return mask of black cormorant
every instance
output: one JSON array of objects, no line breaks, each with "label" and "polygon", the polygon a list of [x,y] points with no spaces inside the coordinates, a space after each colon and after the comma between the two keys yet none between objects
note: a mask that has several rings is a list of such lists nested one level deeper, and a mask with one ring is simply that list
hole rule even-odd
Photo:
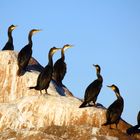
[{"label": "black cormorant", "polygon": [[55,52],[61,48],[52,47],[54,48],[51,48],[48,54],[48,60],[49,60],[47,65],[44,69],[39,75],[37,81],[37,83],[35,87],[30,87],[30,89],[33,89],[40,90],[41,94],[42,92],[41,91],[45,89],[45,90],[47,94],[47,90],[49,86],[50,81],[52,80],[53,66],[53,61],[52,57]]},{"label": "black cormorant", "polygon": [[12,33],[12,31],[18,26],[12,25],[10,27],[9,25],[8,32],[8,40],[6,44],[5,45],[2,50],[14,50],[13,40]]},{"label": "black cormorant", "polygon": [[84,98],[84,102],[80,105],[80,108],[84,107],[92,101],[93,101],[95,107],[95,103],[97,99],[97,98],[102,87],[103,79],[100,73],[101,69],[99,65],[92,65],[95,66],[96,69],[97,79],[90,84],[86,89]]},{"label": "black cormorant", "polygon": [[138,129],[140,126],[140,110],[137,116],[137,125],[131,127],[126,130],[127,134],[131,135],[138,134],[139,133],[140,135],[140,129]]},{"label": "black cormorant", "polygon": [[28,44],[20,50],[19,54],[18,55],[18,66],[19,68],[17,72],[17,75],[20,76],[22,75],[22,71],[25,70],[26,70],[26,68],[32,55],[32,47],[33,43],[32,42],[32,38],[33,34],[38,33],[36,32],[42,31],[37,29],[33,29],[29,32],[28,39]]},{"label": "black cormorant", "polygon": [[56,61],[53,67],[53,81],[54,79],[57,84],[58,85],[62,85],[62,81],[66,73],[66,63],[64,62],[65,60],[65,55],[64,54],[65,50],[72,47],[72,45],[66,44],[66,46],[65,44],[61,50],[61,58]]},{"label": "black cormorant", "polygon": [[110,129],[111,128],[111,124],[116,124],[116,128],[117,128],[117,124],[118,124],[124,107],[124,101],[120,94],[118,87],[113,84],[114,85],[108,86],[106,86],[112,89],[115,93],[117,98],[118,99],[114,101],[108,108],[106,114],[106,119],[107,119],[106,123],[102,124],[105,125],[110,125]]}]

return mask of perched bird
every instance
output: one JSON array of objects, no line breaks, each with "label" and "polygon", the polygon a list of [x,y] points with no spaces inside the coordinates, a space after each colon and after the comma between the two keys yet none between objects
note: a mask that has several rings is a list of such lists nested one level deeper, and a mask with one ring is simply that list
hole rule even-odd
[{"label": "perched bird", "polygon": [[28,39],[28,44],[20,50],[20,51],[18,55],[18,66],[19,68],[17,72],[17,75],[20,76],[22,75],[22,71],[25,70],[26,70],[26,68],[32,55],[32,44],[33,46],[32,38],[33,34],[38,33],[36,32],[42,31],[37,29],[33,29],[29,32]]},{"label": "perched bird", "polygon": [[72,47],[72,45],[66,44],[66,46],[65,44],[61,50],[61,58],[56,61],[53,67],[53,81],[54,79],[57,84],[58,85],[62,85],[62,81],[66,73],[66,69],[65,56],[64,54],[65,50]]},{"label": "perched bird", "polygon": [[108,86],[106,86],[112,89],[115,93],[117,98],[117,100],[116,100],[109,106],[107,110],[106,115],[107,120],[106,123],[102,124],[105,125],[110,125],[110,129],[111,128],[111,124],[116,124],[116,128],[117,128],[117,124],[119,123],[120,118],[123,111],[124,105],[124,101],[120,94],[118,87],[113,84],[114,85]]},{"label": "perched bird", "polygon": [[51,48],[48,54],[48,60],[49,60],[47,65],[44,69],[39,75],[37,81],[37,83],[35,87],[30,87],[30,89],[33,89],[40,90],[41,94],[42,92],[41,91],[45,89],[45,90],[47,94],[47,90],[49,86],[50,81],[52,80],[53,66],[53,61],[52,57],[55,52],[61,48],[52,47],[54,48]]},{"label": "perched bird", "polygon": [[12,31],[18,26],[14,25],[11,25],[10,27],[9,25],[8,32],[8,40],[6,44],[5,45],[2,50],[14,50],[13,39],[12,35]]},{"label": "perched bird", "polygon": [[95,107],[95,103],[102,87],[103,79],[100,73],[101,69],[99,65],[93,65],[96,69],[96,71],[97,79],[90,84],[86,89],[84,98],[84,102],[80,105],[80,108],[84,107],[92,101],[93,101]]},{"label": "perched bird", "polygon": [[137,116],[137,125],[131,127],[126,130],[127,134],[132,135],[139,133],[140,135],[140,129],[138,129],[140,126],[140,110]]}]

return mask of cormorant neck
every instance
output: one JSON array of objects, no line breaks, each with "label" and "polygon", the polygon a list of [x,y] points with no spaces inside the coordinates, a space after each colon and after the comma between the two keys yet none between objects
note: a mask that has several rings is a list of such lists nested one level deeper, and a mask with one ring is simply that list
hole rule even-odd
[{"label": "cormorant neck", "polygon": [[8,39],[9,37],[8,41],[10,42],[13,42],[12,33],[12,31],[8,31]]},{"label": "cormorant neck", "polygon": [[49,64],[51,66],[53,66],[52,54],[49,53],[48,59],[49,59],[48,65]]},{"label": "cormorant neck", "polygon": [[122,98],[119,92],[115,91],[116,96],[118,99]]},{"label": "cormorant neck", "polygon": [[30,44],[32,48],[32,35],[30,34],[29,34],[28,39],[28,44]]},{"label": "cormorant neck", "polygon": [[64,49],[65,48],[62,48],[61,53],[61,57],[63,61],[65,60]]},{"label": "cormorant neck", "polygon": [[102,82],[103,80],[103,79],[99,72],[97,72],[97,76],[98,80]]}]

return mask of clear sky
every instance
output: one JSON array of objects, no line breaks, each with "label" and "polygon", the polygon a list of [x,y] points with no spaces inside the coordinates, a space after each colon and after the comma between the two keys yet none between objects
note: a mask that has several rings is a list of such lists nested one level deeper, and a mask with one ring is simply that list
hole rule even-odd
[{"label": "clear sky", "polygon": [[[119,87],[121,94],[125,102],[124,112],[123,110],[122,118],[132,124],[136,124],[136,118],[137,114],[140,109],[140,0],[72,0],[68,1],[64,0],[25,0],[21,1],[17,0],[0,0],[0,45],[2,49],[7,40],[7,27],[12,24],[18,25],[18,28],[13,31],[15,50],[18,51],[27,44],[27,38],[29,30],[33,28],[41,29],[43,31],[33,36],[33,57],[37,59],[44,67],[48,61],[48,51],[52,46],[61,47],[65,44],[69,43],[75,46],[66,52],[67,73],[63,82],[76,97],[83,98],[86,87],[96,78],[95,68],[91,64],[99,64],[101,67],[101,73],[104,79],[103,87],[98,97],[97,101],[107,107],[116,99],[114,92],[107,88],[106,85],[115,84]],[[54,62],[60,57],[60,53],[57,53],[54,57]]]}]

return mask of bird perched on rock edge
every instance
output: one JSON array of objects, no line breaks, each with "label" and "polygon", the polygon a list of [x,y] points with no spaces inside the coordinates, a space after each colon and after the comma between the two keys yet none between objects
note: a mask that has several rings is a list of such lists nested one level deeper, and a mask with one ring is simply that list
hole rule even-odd
[{"label": "bird perched on rock edge", "polygon": [[18,68],[17,75],[19,76],[23,75],[23,70],[26,71],[26,68],[32,55],[32,44],[33,46],[32,37],[33,35],[38,32],[42,30],[37,29],[33,29],[29,32],[28,37],[28,44],[24,47],[22,48],[18,54],[18,60],[17,58],[18,62],[18,64],[19,70]]},{"label": "bird perched on rock edge", "polygon": [[41,94],[43,92],[41,91],[45,89],[45,90],[47,94],[47,90],[49,86],[51,79],[52,81],[53,66],[53,61],[52,57],[57,50],[62,49],[60,48],[52,47],[54,48],[51,48],[48,54],[48,61],[49,59],[48,63],[44,69],[39,75],[37,79],[37,83],[36,86],[32,87],[28,87],[31,89],[41,90],[40,91]]},{"label": "bird perched on rock edge", "polygon": [[100,73],[101,71],[101,69],[99,65],[93,65],[96,69],[96,71],[97,79],[90,84],[86,89],[84,98],[84,102],[81,104],[79,108],[86,107],[87,104],[90,104],[91,100],[94,104],[95,107],[95,103],[102,87],[103,79]]},{"label": "bird perched on rock edge", "polygon": [[66,69],[65,57],[64,53],[67,49],[72,47],[72,45],[66,44],[66,46],[65,44],[61,50],[61,58],[56,61],[53,67],[53,79],[56,83],[58,85],[62,86],[63,84],[62,85],[62,80],[63,80],[66,73],[66,71],[67,67]]},{"label": "bird perched on rock edge", "polygon": [[124,101],[120,94],[120,92],[117,86],[113,84],[114,85],[108,86],[106,86],[112,89],[115,93],[117,98],[117,100],[116,100],[109,106],[107,110],[106,115],[107,120],[106,123],[102,124],[105,125],[103,126],[110,125],[110,129],[111,128],[111,124],[116,124],[116,129],[117,127],[117,126],[121,117],[121,115],[123,111],[124,105]]},{"label": "bird perched on rock edge", "polygon": [[10,27],[9,25],[8,32],[8,40],[6,44],[5,45],[2,50],[14,50],[13,39],[12,35],[12,31],[18,26],[16,25],[11,25]]}]

